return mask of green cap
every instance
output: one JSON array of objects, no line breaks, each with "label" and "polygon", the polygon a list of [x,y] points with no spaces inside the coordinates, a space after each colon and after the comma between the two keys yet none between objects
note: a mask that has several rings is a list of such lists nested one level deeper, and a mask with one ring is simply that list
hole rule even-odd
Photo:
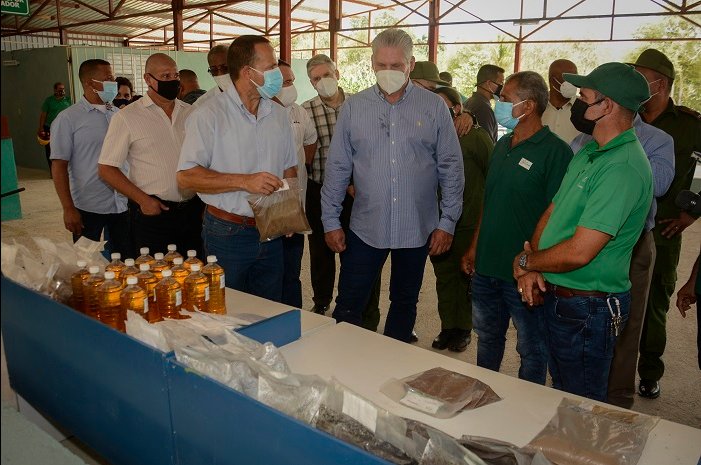
[{"label": "green cap", "polygon": [[438,70],[437,66],[433,63],[428,61],[417,61],[412,72],[410,74],[410,79],[421,79],[437,83],[437,84],[445,86],[450,86],[449,83],[440,79]]},{"label": "green cap", "polygon": [[451,87],[444,87],[446,86],[435,89],[433,93],[440,94],[445,94],[451,102],[455,105],[460,104],[461,100],[460,93],[455,89]]},{"label": "green cap", "polygon": [[643,75],[634,69],[632,65],[616,62],[611,62],[599,66],[586,76],[568,73],[563,73],[563,79],[576,86],[595,90],[608,97],[623,107],[635,112],[640,108],[641,104],[650,98],[649,86]]},{"label": "green cap", "polygon": [[655,49],[647,49],[642,52],[636,61],[633,65],[651,69],[673,80],[675,79],[675,73],[674,66],[670,60],[661,52]]}]

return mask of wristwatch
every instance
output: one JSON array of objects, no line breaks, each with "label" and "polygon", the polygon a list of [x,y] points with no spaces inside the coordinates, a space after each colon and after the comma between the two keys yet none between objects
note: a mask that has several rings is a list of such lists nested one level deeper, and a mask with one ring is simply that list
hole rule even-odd
[{"label": "wristwatch", "polygon": [[519,258],[518,263],[520,268],[526,271],[528,271],[527,267],[528,257],[528,253],[524,253],[519,256]]}]

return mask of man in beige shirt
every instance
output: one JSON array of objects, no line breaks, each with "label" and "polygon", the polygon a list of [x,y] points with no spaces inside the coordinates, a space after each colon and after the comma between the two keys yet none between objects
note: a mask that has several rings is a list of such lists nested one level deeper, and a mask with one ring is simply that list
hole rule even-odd
[{"label": "man in beige shirt", "polygon": [[[151,252],[166,252],[167,244],[174,243],[180,251],[194,249],[201,253],[201,231],[203,204],[194,193],[179,190],[176,175],[180,152],[184,136],[184,123],[191,111],[191,106],[177,99],[180,84],[177,65],[173,59],[161,52],[150,56],[146,62],[144,78],[148,86],[147,94],[137,102],[124,108],[112,120],[105,139],[99,161],[99,175],[110,185],[128,198],[133,242],[132,256],[141,247],[149,247]],[[129,168],[128,177],[118,169],[126,161]]]},{"label": "man in beige shirt", "polygon": [[566,142],[570,144],[574,138],[580,134],[570,120],[572,106],[575,100],[578,92],[577,88],[564,81],[563,77],[563,73],[577,74],[577,66],[572,62],[565,59],[559,59],[552,62],[549,68],[548,76],[549,88],[549,100],[545,111],[542,116],[542,123],[550,128],[550,130]]}]

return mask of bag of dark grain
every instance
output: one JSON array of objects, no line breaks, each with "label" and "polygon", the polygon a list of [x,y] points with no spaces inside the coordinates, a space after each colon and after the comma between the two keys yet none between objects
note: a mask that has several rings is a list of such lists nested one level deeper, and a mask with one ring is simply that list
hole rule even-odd
[{"label": "bag of dark grain", "polygon": [[293,233],[309,233],[311,230],[302,205],[301,192],[297,178],[288,178],[283,180],[284,186],[270,195],[256,194],[249,195],[247,199],[253,211],[261,242],[269,241],[282,236]]}]

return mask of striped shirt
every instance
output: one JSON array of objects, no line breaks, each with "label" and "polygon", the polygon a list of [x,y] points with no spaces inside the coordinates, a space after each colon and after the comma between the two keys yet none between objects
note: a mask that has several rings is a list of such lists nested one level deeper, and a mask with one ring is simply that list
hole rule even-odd
[{"label": "striped shirt", "polygon": [[176,99],[174,111],[170,120],[166,114],[147,94],[143,98],[119,111],[112,119],[108,129],[98,163],[121,168],[126,160],[129,167],[129,180],[147,194],[156,196],[162,200],[178,202],[191,198],[193,194],[179,191],[176,179],[177,167],[185,133],[185,121],[192,110],[191,105]]},{"label": "striped shirt", "polygon": [[307,111],[315,126],[318,139],[317,149],[313,159],[309,178],[318,183],[323,183],[325,169],[328,153],[338,116],[342,107],[345,102],[346,96],[342,88],[337,88],[343,96],[343,102],[339,107],[335,109],[326,105],[318,95],[302,104],[302,107]]},{"label": "striped shirt", "polygon": [[[413,248],[424,246],[432,232],[437,228],[452,234],[462,211],[464,176],[462,154],[455,129],[446,105],[438,95],[409,83],[402,98],[395,104],[388,103],[376,85],[348,98],[339,117],[329,152],[321,195],[322,217],[325,232],[342,228],[339,218],[349,181],[352,175],[356,193],[351,216],[350,229],[368,245],[382,249]],[[440,214],[436,193],[441,186]]]}]

